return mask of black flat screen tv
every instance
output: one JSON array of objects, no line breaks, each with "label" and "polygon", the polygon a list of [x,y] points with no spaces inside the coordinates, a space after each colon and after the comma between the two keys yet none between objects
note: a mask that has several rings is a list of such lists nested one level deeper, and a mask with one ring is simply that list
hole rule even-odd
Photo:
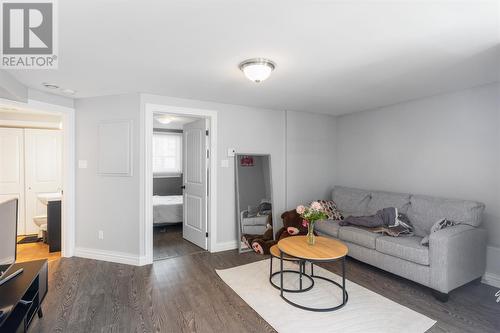
[{"label": "black flat screen tv", "polygon": [[17,226],[18,199],[13,199],[11,200],[0,203],[0,280],[6,277],[5,275],[8,270],[16,261],[16,248]]}]

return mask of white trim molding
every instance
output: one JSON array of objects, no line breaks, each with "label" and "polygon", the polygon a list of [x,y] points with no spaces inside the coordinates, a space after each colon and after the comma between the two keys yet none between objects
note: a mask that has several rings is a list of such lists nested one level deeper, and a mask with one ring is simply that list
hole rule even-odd
[{"label": "white trim molding", "polygon": [[136,255],[128,253],[113,251],[94,249],[79,247],[75,247],[75,256],[78,257],[104,261],[138,266],[143,265],[143,261],[144,259]]},{"label": "white trim molding", "polygon": [[486,255],[487,259],[486,271],[482,279],[482,282],[491,286],[495,287],[500,288],[500,247],[488,246]]},{"label": "white trim molding", "polygon": [[498,288],[500,288],[500,275],[498,275],[491,273],[486,272],[484,276],[483,277],[481,282],[488,285]]},{"label": "white trim molding", "polygon": [[139,231],[140,245],[140,256],[145,258],[142,264],[152,264],[153,260],[153,227],[152,204],[152,181],[153,177],[152,166],[152,151],[153,117],[153,113],[163,113],[202,117],[208,119],[210,134],[209,138],[210,156],[209,169],[210,174],[208,204],[209,213],[207,217],[207,224],[208,240],[207,249],[211,252],[216,252],[217,218],[217,187],[218,183],[217,176],[217,142],[218,122],[217,118],[218,112],[214,110],[195,108],[176,106],[172,105],[171,101],[168,97],[146,94],[141,94],[140,101],[140,172],[140,227]]},{"label": "white trim molding", "polygon": [[235,241],[221,242],[223,243],[216,243],[214,248],[213,248],[211,252],[219,252],[231,250],[238,249],[238,244],[237,240],[233,240]]}]

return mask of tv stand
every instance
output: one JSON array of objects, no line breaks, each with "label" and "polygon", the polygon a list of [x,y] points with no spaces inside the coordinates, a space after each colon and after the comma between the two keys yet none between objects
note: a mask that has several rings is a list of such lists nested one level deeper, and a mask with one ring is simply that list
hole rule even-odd
[{"label": "tv stand", "polygon": [[26,332],[35,314],[41,318],[43,315],[41,308],[41,304],[47,292],[48,287],[47,283],[48,279],[48,267],[47,260],[36,260],[22,263],[18,263],[12,266],[7,273],[15,273],[22,269],[22,274],[17,273],[15,277],[8,276],[8,281],[3,282],[0,286],[0,332]]},{"label": "tv stand", "polygon": [[21,268],[17,270],[11,273],[10,272],[8,276],[4,276],[1,280],[0,278],[0,286],[7,282],[8,281],[12,279],[23,272],[23,268]]}]

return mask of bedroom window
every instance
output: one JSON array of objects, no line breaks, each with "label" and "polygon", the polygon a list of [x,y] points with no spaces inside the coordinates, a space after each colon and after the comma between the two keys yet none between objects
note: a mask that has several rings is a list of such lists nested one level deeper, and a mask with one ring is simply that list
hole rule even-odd
[{"label": "bedroom window", "polygon": [[176,177],[181,175],[182,171],[182,133],[162,133],[158,132],[153,134],[153,175],[156,177]]}]

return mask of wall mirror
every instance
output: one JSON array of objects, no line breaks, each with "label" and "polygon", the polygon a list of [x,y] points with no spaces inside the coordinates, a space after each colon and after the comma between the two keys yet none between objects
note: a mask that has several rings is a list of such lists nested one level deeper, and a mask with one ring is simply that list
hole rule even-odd
[{"label": "wall mirror", "polygon": [[272,234],[268,229],[272,228],[273,222],[273,216],[272,215],[273,205],[271,167],[270,154],[247,154],[239,153],[235,155],[236,210],[238,225],[238,236],[239,252],[252,251],[251,244],[249,238]]}]

